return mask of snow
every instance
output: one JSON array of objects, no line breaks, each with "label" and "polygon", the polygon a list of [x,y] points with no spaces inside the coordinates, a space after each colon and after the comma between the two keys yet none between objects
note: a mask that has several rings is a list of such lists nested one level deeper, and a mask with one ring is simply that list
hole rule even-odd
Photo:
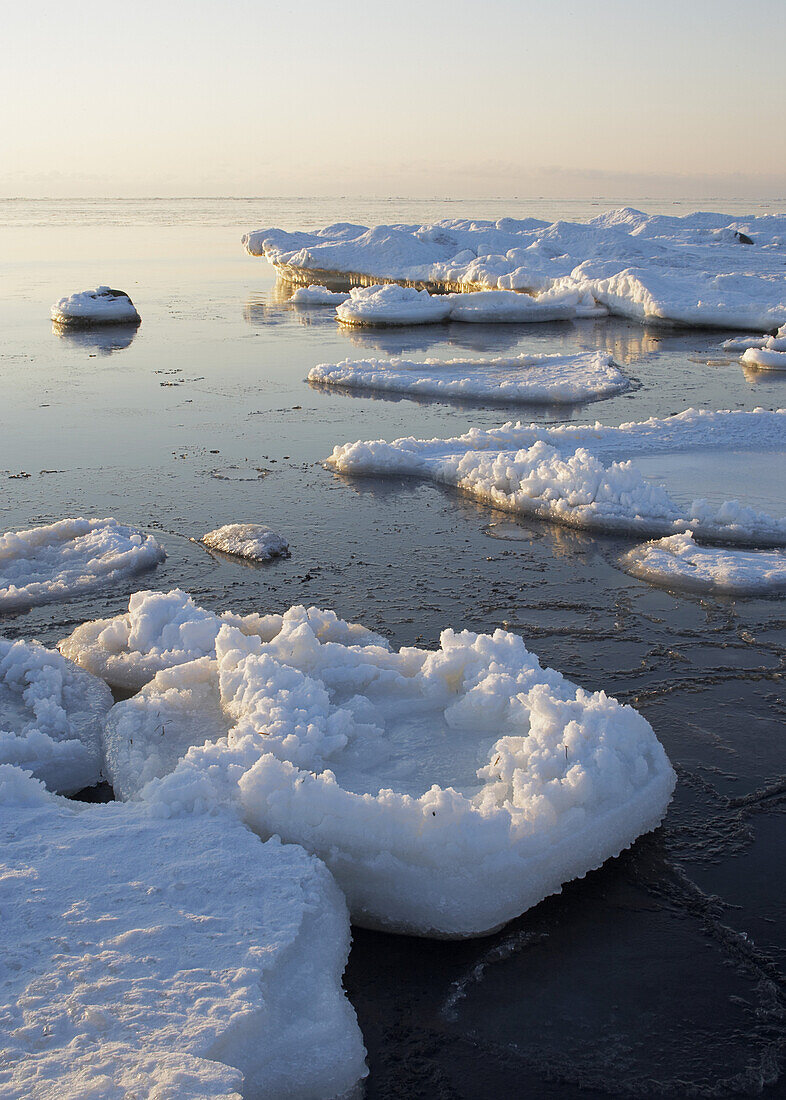
[{"label": "snow", "polygon": [[620,563],[626,572],[655,584],[704,592],[717,592],[739,594],[764,594],[786,589],[786,555],[780,552],[755,552],[699,546],[694,540],[692,531],[682,533],[636,547],[623,556]]},{"label": "snow", "polygon": [[[598,216],[586,224],[503,218],[496,221],[447,219],[431,225],[329,226],[315,232],[290,232],[272,228],[246,234],[242,240],[249,254],[265,256],[283,278],[296,284],[343,275],[358,283],[387,280],[431,285],[445,289],[575,293],[617,314],[643,322],[665,322],[764,331],[786,323],[786,282],[783,278],[783,247],[786,240],[786,218],[782,215],[739,217],[720,213],[697,213],[679,217],[652,216],[627,207]],[[754,243],[743,244],[743,235]]]},{"label": "snow", "polygon": [[165,552],[154,538],[111,518],[100,519],[68,518],[52,524],[0,535],[0,612],[27,608],[49,602],[67,599],[122,580],[141,571],[154,567],[165,559]]},{"label": "snow", "polygon": [[52,790],[65,795],[99,783],[102,776],[102,739],[103,723],[113,703],[111,692],[104,683],[54,652],[35,642],[13,641],[0,637],[0,764],[20,765],[44,782]]},{"label": "snow", "polygon": [[762,369],[786,370],[786,324],[783,324],[774,335],[766,335],[759,337],[749,337],[733,338],[725,341],[722,346],[726,350],[742,350],[741,363]]},{"label": "snow", "polygon": [[786,519],[775,518],[730,500],[714,507],[701,498],[685,508],[672,500],[664,488],[645,479],[630,460],[605,463],[604,456],[616,452],[624,455],[700,449],[782,449],[786,435],[786,410],[745,412],[689,410],[672,417],[622,424],[617,427],[566,425],[550,428],[535,424],[508,423],[492,430],[473,429],[458,438],[443,440],[360,441],[335,447],[326,464],[339,473],[361,475],[420,476],[459,488],[462,492],[502,510],[577,527],[661,537],[694,529],[701,537],[776,545],[786,545]]},{"label": "snow", "polygon": [[297,288],[292,295],[290,301],[296,305],[315,306],[335,306],[348,300],[350,296],[348,292],[333,292],[324,286],[314,284]]},{"label": "snow", "polygon": [[70,296],[62,298],[51,307],[51,319],[59,325],[84,325],[140,323],[140,317],[129,296],[124,292],[101,286],[94,290],[75,293]]},{"label": "snow", "polygon": [[[110,619],[99,619],[82,624],[57,645],[62,654],[112,685],[126,690],[137,691],[160,671],[204,657],[215,657],[215,640],[222,624],[227,623],[250,635],[257,635],[264,641],[271,641],[279,632],[286,616],[278,614],[237,614],[229,610],[218,615],[197,605],[190,596],[178,588],[168,592],[140,591],[130,595],[128,612]],[[338,618],[334,612],[311,607],[304,611],[320,637],[351,643],[383,642],[380,637],[359,624],[350,624]]]},{"label": "snow", "polygon": [[365,1073],[363,1043],[354,1012],[341,989],[341,977],[350,944],[346,904],[325,866],[301,849],[273,839],[264,844],[229,813],[155,816],[145,804],[79,805],[48,794],[41,785],[15,767],[0,767],[0,910],[3,914],[3,965],[0,978],[3,1059],[0,1065],[0,1097],[9,1100],[66,1097],[239,1100],[240,1095],[275,1098],[328,1098],[349,1090]]},{"label": "snow", "polygon": [[[124,777],[118,789],[151,805],[163,816],[190,806],[233,806],[257,833],[296,842],[325,860],[345,894],[354,920],[360,924],[423,935],[470,936],[489,932],[617,853],[662,820],[674,786],[674,773],[649,724],[636,712],[601,693],[589,693],[540,665],[518,636],[497,629],[492,636],[444,630],[437,650],[322,641],[303,610],[292,608],[275,639],[267,644],[225,624],[218,635],[215,660],[206,659],[162,673],[138,696],[114,707],[107,729],[107,754]],[[163,777],[141,786],[155,770]]]},{"label": "snow", "polygon": [[266,525],[250,523],[235,523],[222,526],[203,535],[198,541],[209,548],[254,561],[268,561],[274,557],[289,557],[289,545],[286,539]]},{"label": "snow", "polygon": [[631,381],[614,365],[610,356],[602,352],[572,355],[523,355],[482,360],[431,360],[416,362],[395,358],[387,360],[373,359],[317,365],[309,371],[308,381],[352,389],[363,389],[425,396],[467,398],[507,402],[570,403],[608,397],[628,389]]},{"label": "snow", "polygon": [[349,325],[379,325],[394,326],[441,322],[447,320],[451,310],[450,296],[432,296],[426,291],[389,283],[362,288],[353,288],[348,299],[336,307],[336,315],[339,321]]}]

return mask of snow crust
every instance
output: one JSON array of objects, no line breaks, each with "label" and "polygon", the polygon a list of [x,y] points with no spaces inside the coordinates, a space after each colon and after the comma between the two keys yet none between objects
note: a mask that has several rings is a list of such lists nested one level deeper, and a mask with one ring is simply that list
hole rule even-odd
[{"label": "snow crust", "polygon": [[693,532],[689,531],[634,548],[622,557],[621,564],[625,571],[654,584],[706,592],[719,592],[737,594],[762,594],[786,589],[786,555],[779,551],[767,552],[763,551],[749,552],[700,546],[693,540]]},{"label": "snow crust", "polygon": [[54,652],[35,642],[11,641],[0,636],[0,764],[18,764],[44,782],[49,789],[64,794],[70,794],[98,783],[102,777],[102,741],[103,723],[113,704],[111,692],[104,683]]},{"label": "snow crust", "polygon": [[[263,641],[269,642],[279,633],[288,614],[237,614],[231,611],[216,614],[197,605],[189,595],[178,588],[168,592],[140,591],[131,595],[127,612],[114,618],[95,620],[81,624],[70,636],[60,641],[58,647],[62,654],[115,687],[137,691],[160,671],[205,657],[215,657],[215,640],[222,625],[226,623],[249,635],[256,635]],[[311,607],[303,611],[319,637],[348,644],[385,644],[381,637],[359,624],[351,624],[339,619],[333,611]]]},{"label": "snow crust", "polygon": [[325,866],[301,849],[273,839],[263,844],[230,813],[198,813],[163,820],[143,804],[80,806],[51,795],[19,768],[0,766],[0,910],[3,914],[3,961],[0,982],[3,1057],[0,1066],[0,1098],[98,1097],[102,1100],[267,1097],[283,1100],[333,1097],[350,1089],[365,1073],[363,1045],[355,1014],[343,993],[340,982],[350,944],[346,904]]},{"label": "snow crust", "polygon": [[364,389],[426,396],[468,398],[505,402],[570,403],[607,397],[630,388],[630,380],[614,365],[610,356],[602,352],[572,355],[525,355],[478,360],[457,359],[444,361],[433,359],[417,362],[396,358],[389,359],[345,360],[337,364],[321,364],[309,370],[308,381],[353,389]]},{"label": "snow crust", "polygon": [[348,325],[379,325],[394,326],[441,322],[447,320],[453,308],[448,295],[431,296],[426,290],[419,290],[409,287],[401,287],[394,283],[351,289],[349,298],[335,308],[338,321]]},{"label": "snow crust", "polygon": [[627,207],[607,212],[586,224],[505,218],[495,221],[448,219],[429,225],[400,224],[369,227],[341,223],[312,232],[287,232],[273,227],[244,235],[243,244],[250,254],[264,256],[284,278],[297,282],[313,281],[313,273],[442,285],[450,289],[579,292],[613,313],[638,320],[759,330],[771,329],[786,322],[786,282],[783,278],[783,247],[786,240],[786,217],[778,215],[753,216],[742,219],[727,214],[702,212],[680,217],[654,216]]},{"label": "snow crust", "polygon": [[297,288],[292,295],[290,301],[296,305],[317,306],[335,306],[348,300],[350,296],[348,292],[332,292],[325,286],[313,284]]},{"label": "snow crust", "polygon": [[0,612],[26,608],[75,596],[116,582],[159,564],[167,556],[155,538],[112,518],[99,519],[69,518],[47,525],[0,535]]},{"label": "snow crust", "polygon": [[207,547],[226,553],[256,561],[267,561],[276,557],[289,556],[289,543],[285,538],[265,525],[249,523],[236,523],[222,526],[203,535],[198,541]]},{"label": "snow crust", "polygon": [[141,319],[129,296],[124,292],[101,286],[94,290],[75,293],[61,299],[53,305],[50,314],[52,321],[64,325],[83,325],[139,323]]},{"label": "snow crust", "polygon": [[[273,641],[265,643],[224,624],[216,640],[216,656],[163,672],[137,696],[114,707],[107,725],[107,756],[124,797],[137,796],[164,816],[193,806],[233,806],[256,832],[297,842],[326,861],[344,892],[356,923],[425,935],[472,936],[492,930],[599,864],[660,823],[671,796],[675,775],[649,724],[636,712],[601,693],[588,693],[538,663],[519,637],[498,629],[492,636],[444,630],[437,650],[322,641],[303,609],[292,608]],[[152,771],[162,776],[142,786]]]}]

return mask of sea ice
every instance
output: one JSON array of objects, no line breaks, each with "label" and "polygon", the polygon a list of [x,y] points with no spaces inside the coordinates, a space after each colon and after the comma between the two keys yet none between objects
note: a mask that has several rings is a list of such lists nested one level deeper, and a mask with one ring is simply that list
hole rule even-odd
[{"label": "sea ice", "polygon": [[57,793],[70,794],[98,783],[102,777],[102,741],[103,723],[113,704],[111,692],[103,682],[55,652],[33,642],[13,641],[0,637],[0,764],[16,764],[26,769]]},{"label": "sea ice", "polygon": [[741,363],[762,369],[781,370],[786,370],[786,324],[783,324],[774,335],[766,335],[759,337],[752,337],[736,338],[725,341],[722,346],[727,350],[742,350]]},{"label": "sea ice", "polygon": [[99,519],[69,518],[44,526],[0,535],[0,612],[28,608],[41,604],[70,598],[118,581],[159,564],[167,555],[154,538],[111,518]]},{"label": "sea ice", "polygon": [[236,523],[223,526],[204,534],[198,541],[209,548],[254,561],[268,561],[274,557],[289,557],[289,544],[285,538],[265,525],[249,523]]},{"label": "sea ice", "polygon": [[124,292],[101,286],[94,290],[79,292],[63,298],[53,305],[51,311],[51,319],[59,325],[86,325],[139,323],[141,319],[129,296]]},{"label": "sea ice", "polygon": [[353,389],[365,389],[437,397],[468,398],[502,402],[571,403],[608,397],[630,388],[630,380],[614,365],[610,356],[602,352],[572,355],[523,355],[482,360],[428,360],[417,362],[396,358],[387,360],[371,359],[318,365],[309,372],[308,381]]},{"label": "sea ice", "polygon": [[449,295],[452,302],[450,319],[454,321],[481,323],[522,323],[566,320],[582,317],[606,316],[608,311],[605,307],[597,305],[591,295],[572,289],[546,291],[536,297],[525,293],[508,290],[471,292]]},{"label": "sea ice", "polygon": [[[519,637],[498,629],[492,636],[444,630],[438,650],[322,642],[300,608],[269,644],[224,625],[217,638],[215,661],[205,659],[161,674],[136,697],[115,706],[107,726],[107,751],[128,777],[119,787],[151,804],[165,817],[171,808],[232,804],[256,832],[295,841],[324,858],[346,895],[356,923],[423,935],[472,936],[492,930],[619,852],[662,820],[674,786],[674,773],[649,724],[635,711],[599,693],[587,692],[540,665]],[[171,772],[138,790],[151,770]]]},{"label": "sea ice", "polygon": [[365,1073],[365,1053],[355,1014],[340,987],[350,943],[346,904],[325,866],[299,848],[273,839],[264,844],[231,813],[194,813],[164,820],[142,804],[79,805],[51,795],[19,768],[0,767],[0,910],[3,914],[3,966],[0,970],[0,1098],[48,1100],[59,1097],[239,1100],[240,1095],[283,1100],[329,1098],[347,1092]]},{"label": "sea ice", "polygon": [[310,285],[297,287],[289,300],[296,305],[317,306],[335,306],[348,300],[350,296],[348,292],[332,292],[327,287],[320,285]]},{"label": "sea ice", "polygon": [[[83,623],[57,645],[62,654],[115,687],[136,692],[160,671],[204,657],[215,657],[215,640],[222,624],[227,623],[250,635],[257,635],[264,641],[270,641],[279,633],[286,616],[278,614],[256,614],[238,615],[228,610],[218,615],[196,605],[191,596],[178,588],[168,592],[140,591],[130,595],[128,612],[115,617]],[[383,644],[380,637],[359,624],[350,624],[338,618],[334,612],[311,607],[303,610],[319,637],[348,644]]]},{"label": "sea ice", "polygon": [[353,288],[348,299],[336,307],[336,316],[343,323],[350,325],[374,325],[397,326],[441,322],[447,320],[452,308],[449,295],[430,295],[428,291],[399,286],[394,283],[363,288]]},{"label": "sea ice", "polygon": [[700,546],[694,541],[692,531],[637,546],[622,557],[621,564],[625,571],[654,584],[705,592],[717,592],[737,594],[762,594],[786,589],[786,556],[781,552],[747,551]]}]

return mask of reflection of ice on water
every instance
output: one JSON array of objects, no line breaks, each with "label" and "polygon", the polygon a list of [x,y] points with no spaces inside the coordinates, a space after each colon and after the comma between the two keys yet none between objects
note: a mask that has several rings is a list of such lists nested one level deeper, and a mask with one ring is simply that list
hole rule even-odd
[{"label": "reflection of ice on water", "polygon": [[110,355],[115,352],[127,348],[132,342],[138,330],[139,324],[112,325],[91,327],[75,327],[54,322],[52,326],[53,334],[67,342],[75,349],[93,351],[99,355]]},{"label": "reflection of ice on water", "polygon": [[754,452],[712,452],[646,456],[636,456],[633,461],[648,481],[664,483],[669,493],[678,504],[689,505],[696,499],[705,498],[716,507],[727,500],[737,500],[747,506],[770,513],[777,518],[786,515],[786,500],[783,495],[786,482],[786,453]]}]

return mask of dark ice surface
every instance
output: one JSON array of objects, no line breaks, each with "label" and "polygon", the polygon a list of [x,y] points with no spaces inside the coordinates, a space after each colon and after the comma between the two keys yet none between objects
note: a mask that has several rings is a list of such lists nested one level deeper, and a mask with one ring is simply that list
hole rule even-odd
[{"label": "dark ice surface", "polygon": [[[370,1051],[369,1097],[525,1097],[540,1098],[785,1096],[786,998],[784,604],[779,599],[679,596],[621,573],[616,562],[632,542],[509,517],[432,484],[411,480],[341,479],[319,465],[335,444],[355,439],[446,436],[509,419],[616,423],[686,409],[786,406],[786,377],[746,372],[719,344],[728,333],[647,328],[617,320],[497,327],[454,324],[371,334],[341,331],[329,309],[295,309],[265,263],[242,255],[239,233],[258,226],[110,224],[13,227],[3,262],[2,414],[0,523],[5,531],[75,515],[111,515],[155,533],[169,554],[164,566],[99,594],[3,617],[3,633],[53,644],[84,620],[121,612],[134,589],[183,587],[211,609],[273,611],[298,603],[322,605],[387,634],[395,644],[435,644],[443,627],[516,630],[542,659],[588,689],[602,689],[642,710],[680,774],[665,826],[489,938],[466,942],[434,942],[356,930],[345,982]],[[506,408],[352,396],[315,390],[303,381],[312,364],[368,355],[455,356],[590,349],[603,346],[643,385],[636,392],[574,409]],[[664,479],[681,498],[734,495],[783,515],[784,456],[754,454],[697,463],[690,454],[647,459],[646,474]],[[52,300],[103,282],[129,292],[143,319],[138,330],[75,340],[57,337],[47,319]],[[257,567],[211,554],[189,540],[221,524],[242,521],[267,523],[289,539],[293,557]]]}]

